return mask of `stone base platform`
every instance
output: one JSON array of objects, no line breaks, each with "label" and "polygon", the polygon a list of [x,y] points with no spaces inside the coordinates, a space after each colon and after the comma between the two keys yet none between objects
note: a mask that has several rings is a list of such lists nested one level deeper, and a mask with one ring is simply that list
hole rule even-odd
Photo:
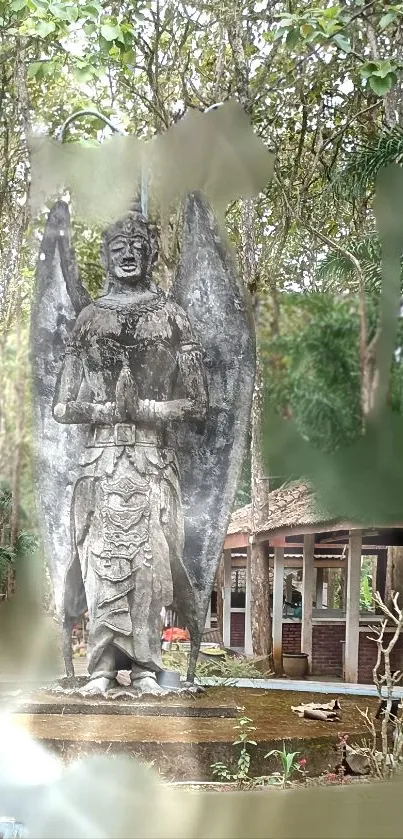
[{"label": "stone base platform", "polygon": [[[356,707],[377,706],[376,699],[353,696],[341,698],[341,721],[333,723],[301,719],[292,712],[292,706],[304,701],[318,701],[314,694],[295,694],[282,691],[261,691],[223,686],[208,688],[203,695],[181,694],[132,700],[119,699],[83,698],[76,695],[48,694],[38,691],[11,696],[3,692],[1,699],[2,708],[12,714],[13,721],[47,749],[68,761],[94,754],[127,755],[154,767],[167,781],[212,781],[211,765],[220,761],[235,769],[239,750],[233,744],[238,732],[234,728],[238,716],[249,716],[255,727],[251,737],[258,743],[252,750],[251,774],[257,776],[279,769],[264,759],[270,749],[296,751],[307,760],[307,770],[310,775],[317,775],[327,770],[333,771],[337,761],[338,730],[350,734],[350,742],[359,742],[366,731]],[[336,698],[337,691],[328,698]]]},{"label": "stone base platform", "polygon": [[[186,705],[182,701],[175,704],[175,699],[171,700],[170,704],[166,704],[163,698],[156,702],[135,701],[120,699],[103,700],[94,698],[92,699],[68,696],[34,694],[34,695],[19,699],[15,696],[13,706],[13,712],[22,715],[46,715],[107,716],[129,716],[154,717],[191,718],[235,719],[239,715],[239,710],[236,705],[208,706],[199,705]],[[0,710],[4,703],[0,700]]]},{"label": "stone base platform", "polygon": [[0,708],[12,712],[13,720],[46,748],[67,762],[92,754],[125,755],[135,758],[146,765],[153,765],[166,780],[210,779],[211,775],[210,765],[216,760],[216,743],[211,742],[212,737],[217,737],[221,744],[220,757],[224,756],[229,741],[234,739],[234,726],[241,710],[234,702],[211,703],[203,701],[203,697],[183,694],[136,699],[119,699],[85,698],[74,695],[54,694],[36,690],[31,693],[2,692],[0,696]]}]

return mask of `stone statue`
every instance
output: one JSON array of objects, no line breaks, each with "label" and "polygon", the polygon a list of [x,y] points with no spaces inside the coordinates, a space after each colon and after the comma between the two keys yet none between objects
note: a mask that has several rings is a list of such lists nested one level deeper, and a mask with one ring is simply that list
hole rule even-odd
[{"label": "stone statue", "polygon": [[141,693],[159,693],[158,674],[161,669],[161,609],[174,607],[193,639],[188,678],[193,676],[212,587],[219,562],[246,443],[254,374],[254,335],[245,294],[215,218],[201,195],[189,195],[184,211],[184,233],[179,267],[169,297],[151,279],[158,252],[156,230],[137,207],[103,234],[101,259],[106,272],[106,292],[93,302],[82,285],[70,239],[70,219],[67,204],[58,201],[49,215],[38,263],[36,300],[32,323],[32,339],[36,418],[38,502],[44,526],[44,542],[55,591],[55,598],[65,630],[66,672],[73,673],[69,637],[72,620],[89,608],[88,682],[83,693],[104,693],[114,686],[118,669],[131,669],[132,688]]},{"label": "stone statue", "polygon": [[200,421],[205,418],[208,400],[201,350],[184,311],[152,282],[151,271],[157,256],[156,233],[138,210],[114,225],[104,234],[102,253],[108,285],[106,294],[82,310],[71,333],[57,386],[53,414],[58,422],[88,425],[88,440],[82,461],[83,471],[74,489],[72,520],[74,547],[78,554],[90,617],[88,670],[92,678],[87,691],[106,690],[112,686],[118,669],[131,669],[133,685],[149,692],[157,691],[156,674],[161,668],[161,610],[173,603],[173,566],[182,564],[184,528],[178,463],[170,427],[186,418]]}]

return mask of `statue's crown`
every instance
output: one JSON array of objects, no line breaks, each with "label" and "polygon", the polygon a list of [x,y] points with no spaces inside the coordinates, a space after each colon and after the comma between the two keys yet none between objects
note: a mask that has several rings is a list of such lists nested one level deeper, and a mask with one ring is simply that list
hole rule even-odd
[{"label": "statue's crown", "polygon": [[116,221],[107,228],[104,233],[104,240],[107,245],[119,235],[131,237],[135,234],[142,234],[149,237],[149,222],[142,212],[140,201],[134,201],[131,206],[126,216]]}]

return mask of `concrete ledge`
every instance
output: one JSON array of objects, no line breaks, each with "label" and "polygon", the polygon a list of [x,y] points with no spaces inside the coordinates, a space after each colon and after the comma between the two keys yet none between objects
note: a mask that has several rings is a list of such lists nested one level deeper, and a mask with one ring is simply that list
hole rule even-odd
[{"label": "concrete ledge", "polygon": [[[195,682],[204,686],[223,686],[227,685],[232,687],[262,689],[263,690],[277,690],[323,694],[350,695],[377,697],[378,693],[374,685],[357,684],[349,683],[306,680],[276,679],[240,679],[228,680],[220,678],[203,678]],[[393,694],[398,698],[403,698],[403,687],[396,687]]]}]

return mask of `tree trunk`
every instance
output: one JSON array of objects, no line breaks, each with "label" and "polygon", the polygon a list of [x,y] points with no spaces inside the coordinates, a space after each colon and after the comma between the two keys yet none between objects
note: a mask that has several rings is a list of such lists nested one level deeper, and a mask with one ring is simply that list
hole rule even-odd
[{"label": "tree trunk", "polygon": [[[13,202],[13,214],[6,219],[8,231],[8,243],[0,260],[0,318],[4,320],[11,284],[17,279],[23,241],[28,219],[29,167],[29,158],[27,144],[27,138],[31,129],[27,88],[26,71],[27,64],[25,55],[25,51],[22,41],[18,38],[16,44],[13,78],[13,119],[15,123],[13,127],[20,137],[20,146],[18,150],[21,160],[21,177],[11,184],[9,200]],[[12,300],[8,308],[12,311]],[[25,202],[20,200],[25,197]]]},{"label": "tree trunk", "polygon": [[[266,553],[261,545],[254,542],[253,535],[266,515],[265,505],[267,493],[267,486],[264,478],[261,449],[262,377],[258,358],[257,363],[251,421],[251,491],[252,513],[252,539],[250,559],[251,565],[251,625],[253,655],[268,656],[271,649],[271,628],[269,596],[269,563]],[[248,43],[248,34],[245,26],[244,9],[242,0],[234,0],[227,11],[226,27],[233,60],[233,72],[236,90],[240,103],[248,115],[252,116],[252,99],[249,81],[249,65],[245,47]],[[257,257],[255,243],[255,206],[253,201],[245,199],[242,203],[241,243],[241,266],[245,285],[254,296],[256,290],[257,266]],[[257,312],[255,307],[255,323],[257,318]]]},{"label": "tree trunk", "polygon": [[391,605],[392,601],[392,592],[399,593],[399,604],[401,609],[403,605],[403,547],[389,547],[387,551],[387,561],[386,582],[385,601],[387,605]]},{"label": "tree trunk", "polygon": [[[16,370],[15,393],[15,432],[13,442],[12,492],[12,504],[10,524],[10,547],[16,549],[19,533],[20,487],[22,460],[22,453],[24,433],[25,403],[25,359],[21,341],[21,327],[20,322],[21,318],[20,295],[18,290],[16,306]],[[11,568],[7,576],[6,593],[8,598],[14,594],[15,588],[15,568]]]},{"label": "tree trunk", "polygon": [[[251,547],[251,628],[253,652],[255,656],[269,656],[271,652],[271,642],[272,636],[270,606],[269,564],[267,552],[263,544],[253,541]],[[267,496],[267,484],[263,470],[261,452],[261,419],[263,388],[261,365],[258,357],[252,409],[251,471],[252,525],[252,534],[254,535],[268,513]]]}]

